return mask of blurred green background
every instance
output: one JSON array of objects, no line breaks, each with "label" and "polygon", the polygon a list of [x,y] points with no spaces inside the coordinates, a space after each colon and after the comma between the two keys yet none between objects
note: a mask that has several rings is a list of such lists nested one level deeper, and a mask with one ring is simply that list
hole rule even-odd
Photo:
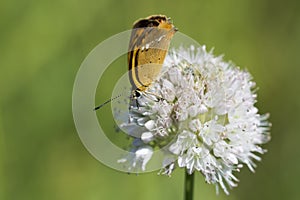
[{"label": "blurred green background", "polygon": [[[214,186],[206,184],[200,174],[196,175],[195,199],[267,200],[299,199],[300,158],[299,143],[300,138],[299,129],[300,99],[299,83],[300,63],[300,2],[295,0],[224,0],[162,1],[164,0],[138,1],[100,0],[96,1],[62,0],[51,0],[5,1],[1,0],[0,6],[0,200],[67,199],[79,200],[114,199],[182,199],[183,171],[179,169],[169,178],[151,173],[137,176],[120,173],[106,167],[93,158],[83,146],[74,127],[71,108],[72,87],[79,66],[88,53],[100,42],[117,33],[129,29],[136,19],[153,14],[165,14],[173,19],[175,25],[184,33],[210,48],[215,47],[215,54],[225,54],[225,60],[233,60],[236,64],[249,69],[259,87],[257,105],[262,113],[270,112],[272,125],[272,141],[263,147],[268,149],[254,175],[245,168],[237,175],[240,180],[239,186],[231,191],[230,196],[215,194]],[[111,80],[123,74],[126,70],[126,61],[106,72],[114,75],[101,79],[100,84],[110,84]],[[97,92],[101,97],[96,101],[102,102],[110,96],[112,86]],[[102,122],[108,127],[114,127],[110,119]]]}]

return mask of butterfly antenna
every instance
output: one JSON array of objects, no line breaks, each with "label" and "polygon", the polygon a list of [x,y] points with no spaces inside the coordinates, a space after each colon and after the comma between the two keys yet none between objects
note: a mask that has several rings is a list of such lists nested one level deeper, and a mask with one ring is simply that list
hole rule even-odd
[{"label": "butterfly antenna", "polygon": [[117,96],[106,101],[102,104],[98,106],[93,109],[95,111],[99,109],[108,103],[114,100],[115,99],[116,99],[123,95],[124,94],[121,94]]}]

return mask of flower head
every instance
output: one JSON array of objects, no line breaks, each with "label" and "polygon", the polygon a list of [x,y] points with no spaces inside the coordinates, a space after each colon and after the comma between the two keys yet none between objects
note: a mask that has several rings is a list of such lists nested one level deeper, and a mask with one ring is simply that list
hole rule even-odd
[{"label": "flower head", "polygon": [[138,106],[132,103],[130,110],[128,123],[123,124],[123,127],[131,127],[131,131],[139,131],[132,145],[133,157],[121,159],[120,162],[127,163],[128,170],[139,166],[143,171],[151,157],[154,148],[160,148],[164,151],[165,159],[162,165],[161,174],[171,175],[175,167],[186,168],[188,173],[199,172],[203,174],[206,182],[219,186],[228,194],[227,188],[236,186],[238,180],[233,173],[246,164],[252,172],[256,166],[254,162],[261,160],[258,155],[266,152],[260,145],[269,141],[270,137],[269,131],[270,125],[267,121],[268,115],[260,115],[255,105],[256,101],[256,95],[253,91],[255,84],[247,71],[241,70],[232,63],[224,62],[221,56],[215,57],[211,52],[207,52],[204,46],[198,48],[192,47],[175,49],[166,57],[161,75],[138,100]]}]

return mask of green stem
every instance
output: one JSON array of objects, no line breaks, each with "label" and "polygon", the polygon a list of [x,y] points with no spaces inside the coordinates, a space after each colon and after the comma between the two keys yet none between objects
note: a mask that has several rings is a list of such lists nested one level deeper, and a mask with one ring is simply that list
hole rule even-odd
[{"label": "green stem", "polygon": [[187,173],[189,172],[185,171],[185,193],[184,200],[193,200],[193,196],[194,180],[194,173],[191,174],[191,175]]}]

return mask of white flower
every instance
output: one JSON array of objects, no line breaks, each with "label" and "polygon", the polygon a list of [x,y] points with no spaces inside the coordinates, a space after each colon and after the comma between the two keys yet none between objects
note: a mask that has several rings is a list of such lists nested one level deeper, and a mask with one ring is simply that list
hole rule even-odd
[{"label": "white flower", "polygon": [[[246,71],[241,70],[233,64],[224,62],[222,57],[215,57],[211,52],[207,52],[204,46],[197,48],[191,46],[189,49],[181,48],[171,51],[165,60],[163,72],[159,78],[137,99],[139,107],[132,106],[128,123],[123,124],[123,128],[130,127],[132,131],[140,132],[129,134],[138,138],[133,141],[140,141],[132,144],[133,157],[121,160],[129,165],[128,170],[139,167],[144,170],[153,153],[154,148],[160,148],[166,155],[165,160],[162,164],[161,174],[170,175],[176,166],[187,169],[188,173],[199,172],[203,174],[207,183],[216,184],[216,187],[220,186],[228,195],[227,187],[236,187],[238,180],[232,173],[238,171],[243,165],[247,165],[252,172],[256,166],[254,161],[261,161],[258,155],[267,152],[259,146],[270,140],[269,129],[270,125],[267,121],[268,115],[258,115],[258,110],[254,105],[256,101],[256,96],[253,91],[255,85],[250,74]],[[161,148],[167,145],[169,148]]]},{"label": "white flower", "polygon": [[132,153],[130,154],[125,158],[118,160],[119,163],[126,163],[126,162],[130,163],[130,166],[128,166],[129,171],[133,169],[134,168],[140,169],[143,171],[145,170],[146,166],[146,165],[151,158],[153,151],[152,147],[148,146],[142,146],[131,151],[135,153]]}]

